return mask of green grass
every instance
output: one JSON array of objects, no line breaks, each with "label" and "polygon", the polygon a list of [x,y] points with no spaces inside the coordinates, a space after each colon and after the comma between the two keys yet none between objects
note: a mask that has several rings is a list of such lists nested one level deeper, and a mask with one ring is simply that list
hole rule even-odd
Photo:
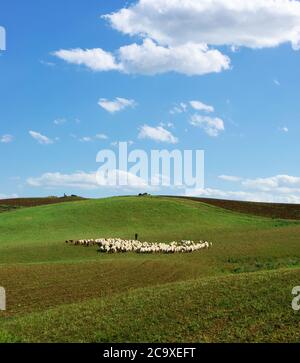
[{"label": "green grass", "polygon": [[230,276],[162,285],[154,288],[143,288],[109,297],[89,300],[84,303],[63,305],[56,308],[14,319],[4,324],[2,335],[4,341],[10,340],[24,342],[162,342],[287,342],[300,342],[300,315],[291,309],[291,289],[299,282],[300,270],[280,270],[276,272],[262,272],[249,275]]},{"label": "green grass", "polygon": [[[299,341],[299,335],[292,333],[294,325],[299,327],[299,316],[291,310],[291,288],[300,284],[300,221],[273,219],[239,213],[191,200],[153,197],[116,197],[107,199],[78,201],[21,209],[0,214],[0,284],[6,288],[8,310],[0,315],[0,341]],[[105,237],[133,238],[136,232],[141,240],[154,241],[168,241],[184,239],[206,239],[214,243],[211,249],[191,254],[159,255],[120,254],[114,255],[97,253],[95,248],[76,247],[63,243],[67,239]]]}]

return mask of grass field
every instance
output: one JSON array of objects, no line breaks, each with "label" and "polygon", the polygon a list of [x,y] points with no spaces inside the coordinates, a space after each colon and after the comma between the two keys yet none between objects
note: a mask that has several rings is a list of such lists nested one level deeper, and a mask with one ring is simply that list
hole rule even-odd
[{"label": "grass field", "polygon": [[[25,208],[27,204],[18,209],[0,212],[0,286],[6,287],[7,299],[7,311],[0,313],[0,341],[5,342],[130,342],[174,342],[227,342],[231,341],[300,342],[300,314],[291,309],[292,288],[300,284],[300,220],[290,219],[296,212],[287,211],[280,215],[286,219],[271,218],[236,208],[238,212],[196,200],[160,197],[115,197],[106,199],[73,201]],[[184,239],[198,240],[203,239],[213,242],[212,248],[192,254],[156,255],[124,254],[98,254],[95,247],[70,246],[63,242],[67,239],[105,237],[133,238],[137,232],[140,240],[155,241],[168,241]]]}]

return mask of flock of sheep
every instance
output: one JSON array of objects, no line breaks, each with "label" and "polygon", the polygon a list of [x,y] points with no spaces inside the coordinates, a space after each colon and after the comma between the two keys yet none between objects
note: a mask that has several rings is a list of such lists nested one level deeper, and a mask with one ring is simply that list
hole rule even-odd
[{"label": "flock of sheep", "polygon": [[137,240],[126,240],[118,238],[102,238],[98,239],[92,239],[70,240],[65,242],[73,245],[90,246],[99,246],[99,252],[114,253],[126,252],[147,253],[186,253],[198,251],[202,249],[209,248],[213,244],[206,241],[201,241],[197,243],[193,241],[183,240],[179,242],[174,241],[168,244],[164,243],[157,243],[141,242]]}]

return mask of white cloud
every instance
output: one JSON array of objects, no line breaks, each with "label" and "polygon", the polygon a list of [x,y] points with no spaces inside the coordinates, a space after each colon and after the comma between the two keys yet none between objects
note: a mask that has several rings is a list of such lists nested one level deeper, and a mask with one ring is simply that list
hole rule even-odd
[{"label": "white cloud", "polygon": [[300,44],[300,2],[293,0],[171,0],[139,0],[130,6],[112,14],[104,16],[115,29],[129,35],[138,35],[142,37],[148,37],[155,40],[161,44],[176,45],[189,42],[202,43],[219,46],[226,45],[239,47],[243,46],[253,48],[273,47],[290,41],[294,49],[298,49]]},{"label": "white cloud", "polygon": [[187,107],[189,106],[193,109],[198,111],[202,111],[207,113],[211,113],[215,111],[213,106],[208,105],[200,101],[196,100],[192,100],[187,103],[183,102],[179,103],[180,104],[175,104],[175,106],[170,110],[170,114],[178,114],[187,112],[189,108]]},{"label": "white cloud", "polygon": [[[74,188],[88,190],[93,190],[105,187],[123,189],[135,189],[148,188],[148,182],[141,178],[129,172],[116,169],[109,171],[105,177],[95,172],[86,172],[80,171],[70,174],[63,174],[58,172],[54,173],[46,173],[38,177],[32,177],[27,179],[27,184],[32,187],[55,188],[65,187],[66,188]],[[118,185],[113,185],[117,179]]]},{"label": "white cloud", "polygon": [[107,111],[111,113],[119,112],[120,111],[125,109],[129,107],[132,108],[136,106],[136,102],[134,100],[118,97],[114,100],[109,100],[105,98],[101,98],[98,103],[98,105]]},{"label": "white cloud", "polygon": [[62,59],[67,62],[72,64],[83,65],[94,71],[101,71],[120,70],[120,65],[116,63],[115,57],[110,53],[103,50],[99,48],[93,49],[82,49],[79,48],[75,49],[66,50],[62,49],[58,51],[53,52],[53,55],[57,56],[58,58]]},{"label": "white cloud", "polygon": [[190,124],[196,127],[199,127],[203,129],[209,136],[213,137],[217,137],[221,132],[225,130],[224,124],[223,120],[217,117],[215,117],[203,116],[198,114],[194,114],[191,118],[190,120]]},{"label": "white cloud", "polygon": [[204,189],[200,189],[188,190],[187,193],[188,196],[194,196],[210,198],[214,198],[227,199],[249,201],[258,202],[281,203],[293,203],[300,204],[300,194],[281,195],[276,193],[255,192],[239,191],[227,191],[216,189],[206,188]]},{"label": "white cloud", "polygon": [[240,47],[259,48],[274,47],[284,43],[290,42],[295,50],[300,48],[300,2],[295,0],[146,0],[138,0],[130,6],[125,7],[115,13],[102,16],[108,20],[113,28],[128,35],[140,37],[141,42],[123,46],[113,52],[109,52],[100,48],[90,49],[63,49],[56,51],[53,55],[73,64],[83,65],[94,71],[117,71],[129,74],[137,74],[152,75],[167,72],[176,72],[188,75],[199,75],[226,70],[230,68],[230,59],[218,50],[211,47],[227,45],[234,53]]},{"label": "white cloud", "polygon": [[145,39],[141,45],[135,43],[130,45],[121,47],[119,53],[123,71],[127,73],[151,75],[169,72],[176,72],[188,75],[201,75],[214,72],[220,72],[229,68],[230,62],[229,58],[217,50],[210,49],[204,44],[196,44],[191,42],[178,46],[163,46],[159,45],[150,39]]},{"label": "white cloud", "polygon": [[[31,177],[27,179],[27,183],[30,187],[37,188],[53,189],[64,188],[68,188],[86,190],[103,190],[103,188],[115,190],[117,189],[125,192],[136,191],[136,190],[151,191],[169,190],[171,188],[166,186],[170,183],[170,178],[164,175],[157,174],[147,180],[128,171],[117,169],[113,169],[104,173],[79,171],[69,174],[64,174],[59,172],[49,173],[45,173],[38,177]],[[184,189],[181,187],[172,187],[178,189]]]},{"label": "white cloud", "polygon": [[13,141],[13,136],[9,134],[5,134],[7,135],[0,136],[0,143],[9,143]]},{"label": "white cloud", "polygon": [[77,172],[73,174],[62,174],[58,172],[56,173],[46,173],[39,177],[34,178],[32,177],[27,179],[28,184],[33,187],[44,187],[49,188],[64,187],[68,187],[84,189],[94,189],[98,187],[95,173]]},{"label": "white cloud", "polygon": [[278,175],[270,177],[262,178],[249,179],[236,176],[221,175],[219,178],[226,181],[231,181],[240,182],[240,185],[248,189],[250,189],[265,192],[272,192],[276,191],[282,193],[288,193],[292,190],[295,192],[300,192],[300,177],[298,177],[282,174],[283,175]]},{"label": "white cloud", "polygon": [[202,101],[190,101],[190,104],[192,108],[198,111],[203,111],[209,113],[215,112],[214,111],[214,107],[201,102]]},{"label": "white cloud", "polygon": [[84,65],[94,71],[106,71],[115,70],[129,74],[134,74],[153,75],[168,72],[176,72],[188,75],[201,75],[213,72],[219,72],[230,68],[230,59],[217,50],[208,48],[206,44],[196,44],[191,42],[178,46],[163,46],[159,45],[150,39],[145,39],[141,45],[136,43],[129,45],[123,46],[117,51],[115,56],[110,54],[112,66],[107,66],[107,62],[103,62],[102,58],[98,56],[99,51],[106,52],[100,49],[89,49],[61,50],[53,54],[70,63]]},{"label": "white cloud", "polygon": [[44,144],[53,144],[53,140],[52,140],[46,136],[41,134],[41,133],[33,131],[29,131],[30,136],[36,140],[39,142],[37,143]]},{"label": "white cloud", "polygon": [[285,192],[289,193],[293,188],[300,191],[300,177],[296,177],[287,175],[279,175],[267,178],[247,179],[243,180],[242,185],[248,188],[253,189],[259,190],[267,192],[276,190],[281,192]]},{"label": "white cloud", "polygon": [[241,177],[221,175],[219,178],[226,181],[231,181],[239,183],[240,190],[236,190],[232,191],[208,188],[202,189],[188,190],[188,195],[207,197],[243,200],[250,201],[267,202],[290,203],[300,203],[300,177],[298,177],[287,175],[278,175],[271,177],[264,178],[246,179]]},{"label": "white cloud", "polygon": [[174,144],[178,142],[178,140],[174,135],[173,137],[172,133],[161,126],[156,127],[152,127],[147,125],[145,125],[141,127],[138,137],[141,139],[143,139],[147,138],[156,141],[169,143]]},{"label": "white cloud", "polygon": [[221,175],[219,176],[218,177],[218,178],[225,181],[236,182],[241,181],[241,178],[236,176],[226,175]]}]

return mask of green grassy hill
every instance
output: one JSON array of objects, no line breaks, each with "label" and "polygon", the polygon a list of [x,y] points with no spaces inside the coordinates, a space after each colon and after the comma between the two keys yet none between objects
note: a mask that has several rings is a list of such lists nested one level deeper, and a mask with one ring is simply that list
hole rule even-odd
[{"label": "green grassy hill", "polygon": [[[300,222],[243,214],[196,201],[183,199],[156,197],[117,197],[108,199],[76,201],[21,209],[0,214],[0,283],[7,291],[7,311],[0,314],[0,341],[222,341],[300,341],[299,316],[291,308],[291,289],[300,283]],[[211,249],[191,254],[158,255],[120,254],[98,254],[96,248],[71,246],[63,243],[67,239],[105,237],[133,238],[135,233],[139,233],[139,239],[149,241],[168,241],[184,239],[206,239],[214,243]],[[291,325],[296,329],[292,335]],[[136,310],[140,312],[137,319]]]}]

